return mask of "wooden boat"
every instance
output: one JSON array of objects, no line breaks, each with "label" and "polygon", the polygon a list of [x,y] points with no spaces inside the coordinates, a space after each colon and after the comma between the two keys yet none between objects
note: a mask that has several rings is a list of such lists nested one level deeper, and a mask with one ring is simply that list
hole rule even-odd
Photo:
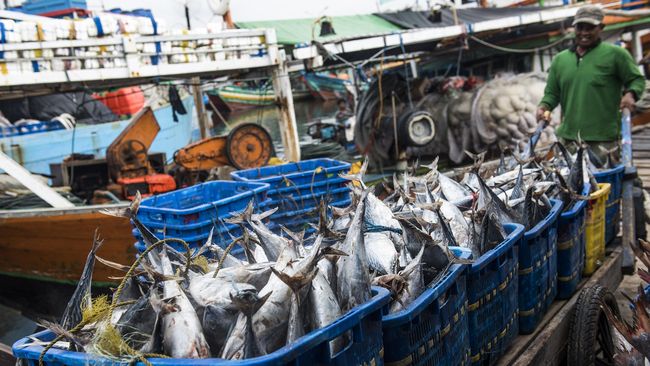
[{"label": "wooden boat", "polygon": [[304,73],[303,76],[304,81],[307,87],[311,92],[313,96],[325,100],[333,100],[341,98],[345,99],[349,99],[349,92],[348,87],[352,87],[352,83],[348,80],[326,73]]},{"label": "wooden boat", "polygon": [[[261,106],[265,106],[272,105],[275,101],[275,94],[272,85],[268,84],[264,87],[260,88],[238,85],[229,85],[206,92],[211,103],[222,113],[228,113],[255,108]],[[294,101],[301,100],[311,97],[311,92],[306,87],[303,82],[292,79],[292,92]]]},{"label": "wooden boat", "polygon": [[[80,277],[88,252],[91,247],[94,232],[97,227],[104,241],[97,255],[108,260],[128,265],[135,260],[136,251],[133,245],[134,239],[131,235],[131,227],[128,219],[103,215],[100,210],[110,208],[126,207],[127,203],[121,204],[74,207],[70,209],[58,209],[50,208],[23,210],[0,210],[0,250],[3,254],[0,258],[0,274],[10,276],[42,281],[70,284],[76,283]],[[111,277],[120,276],[124,274],[97,262],[95,268],[93,279],[95,285],[104,286],[116,283]]]}]

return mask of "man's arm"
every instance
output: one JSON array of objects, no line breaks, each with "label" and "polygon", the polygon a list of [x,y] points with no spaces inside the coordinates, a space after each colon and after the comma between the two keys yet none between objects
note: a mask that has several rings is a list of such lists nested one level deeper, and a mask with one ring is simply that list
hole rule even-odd
[{"label": "man's arm", "polygon": [[540,120],[545,119],[544,113],[547,111],[551,111],[559,104],[560,98],[560,89],[557,74],[558,65],[557,57],[555,57],[550,67],[545,88],[544,95],[539,105],[537,113],[537,119]]},{"label": "man's arm", "polygon": [[637,100],[641,97],[645,89],[645,80],[638,67],[635,63],[632,57],[627,50],[622,49],[617,58],[617,67],[620,79],[623,83],[625,90],[624,94],[621,100],[620,109],[627,108],[633,111],[635,102]]}]

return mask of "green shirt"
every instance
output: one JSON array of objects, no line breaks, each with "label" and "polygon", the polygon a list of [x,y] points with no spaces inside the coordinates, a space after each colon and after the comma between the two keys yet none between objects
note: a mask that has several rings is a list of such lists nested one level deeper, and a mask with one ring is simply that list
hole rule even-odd
[{"label": "green shirt", "polygon": [[645,80],[628,51],[623,48],[604,42],[600,42],[580,59],[575,51],[575,47],[561,52],[554,58],[550,68],[543,99],[540,103],[552,110],[560,103],[562,110],[562,121],[556,132],[557,136],[570,140],[578,140],[578,133],[583,141],[609,141],[618,140],[620,133],[620,114],[619,107],[623,91],[632,91],[637,99],[640,98],[645,88]]}]

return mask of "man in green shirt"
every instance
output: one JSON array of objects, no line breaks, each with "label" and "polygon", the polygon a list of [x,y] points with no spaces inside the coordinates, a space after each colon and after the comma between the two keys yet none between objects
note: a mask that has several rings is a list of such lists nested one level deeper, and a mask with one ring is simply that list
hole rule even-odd
[{"label": "man in green shirt", "polygon": [[562,109],[562,121],[556,132],[561,142],[577,141],[578,137],[589,144],[592,150],[597,156],[604,158],[607,150],[611,151],[618,147],[618,140],[620,136],[620,110],[624,108],[634,110],[635,101],[639,99],[645,88],[645,80],[628,51],[623,48],[600,41],[600,34],[604,27],[602,10],[596,6],[584,6],[578,10],[573,22],[575,29],[575,43],[570,49],[562,51],[554,58],[549,71],[545,92],[537,113],[538,120],[548,119],[547,111],[551,111],[559,104]]}]

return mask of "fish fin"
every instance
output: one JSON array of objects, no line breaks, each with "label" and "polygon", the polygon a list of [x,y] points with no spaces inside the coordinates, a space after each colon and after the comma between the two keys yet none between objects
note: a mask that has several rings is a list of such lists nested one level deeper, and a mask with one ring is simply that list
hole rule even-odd
[{"label": "fish fin", "polygon": [[304,230],[298,233],[292,231],[283,225],[280,225],[281,229],[293,240],[298,244],[302,244],[304,240],[305,231]]},{"label": "fish fin", "polygon": [[436,156],[436,158],[430,164],[426,165],[420,165],[423,167],[427,168],[431,171],[438,171],[438,166],[439,156]]},{"label": "fish fin", "polygon": [[199,248],[194,251],[191,256],[192,258],[196,258],[202,255],[203,255],[203,253],[211,251],[210,248],[212,246],[214,230],[215,229],[214,225],[213,225],[210,230],[208,237],[203,245]]},{"label": "fish fin", "polygon": [[138,190],[135,197],[129,206],[130,207],[120,208],[103,209],[98,212],[110,216],[128,218],[137,215],[141,202],[141,195]]},{"label": "fish fin", "polygon": [[250,221],[252,217],[254,209],[254,201],[250,200],[247,206],[243,211],[233,214],[233,216],[229,218],[224,219],[225,223],[236,224],[241,224],[241,223]]},{"label": "fish fin", "polygon": [[272,209],[259,214],[255,214],[251,215],[251,220],[260,222],[265,219],[269,217],[275,213],[279,210],[279,207],[276,207]]},{"label": "fish fin", "polygon": [[277,270],[271,266],[271,271],[284,283],[291,289],[293,293],[297,294],[302,288],[311,283],[311,282],[317,273],[319,267],[316,267],[307,274],[305,275],[296,275],[292,276]]},{"label": "fish fin", "polygon": [[465,154],[469,156],[473,161],[474,162],[472,168],[472,170],[478,172],[485,158],[487,151],[481,152],[482,153],[475,154],[466,150],[464,150]]},{"label": "fish fin", "polygon": [[107,260],[97,255],[95,255],[96,260],[108,267],[121,271],[126,272],[130,269],[130,266],[119,264],[119,263]]},{"label": "fish fin", "polygon": [[349,254],[341,250],[329,246],[329,247],[322,248],[320,252],[320,256],[334,256],[338,257],[343,256],[349,256]]}]

